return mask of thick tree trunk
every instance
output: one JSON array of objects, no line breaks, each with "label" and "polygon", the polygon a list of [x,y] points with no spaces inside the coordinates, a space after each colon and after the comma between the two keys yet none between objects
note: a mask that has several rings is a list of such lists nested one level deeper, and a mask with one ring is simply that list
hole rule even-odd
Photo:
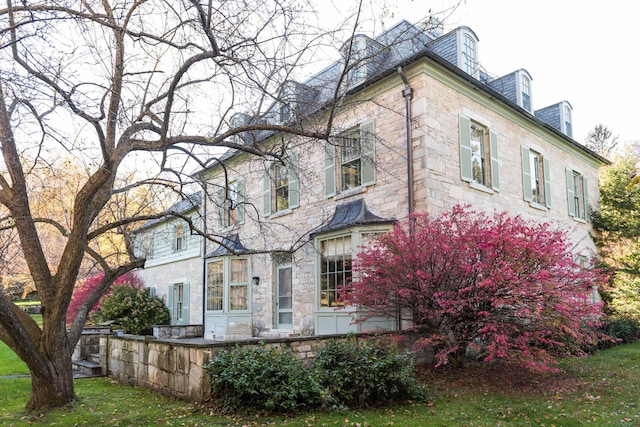
[{"label": "thick tree trunk", "polygon": [[42,410],[61,406],[73,400],[75,396],[73,378],[72,365],[69,357],[59,352],[51,357],[55,360],[50,360],[50,367],[48,375],[32,374],[32,382],[31,393],[25,409],[29,411]]},{"label": "thick tree trunk", "polygon": [[454,352],[449,354],[449,363],[452,368],[456,369],[460,369],[464,367],[465,360],[466,354],[466,346],[461,346]]}]

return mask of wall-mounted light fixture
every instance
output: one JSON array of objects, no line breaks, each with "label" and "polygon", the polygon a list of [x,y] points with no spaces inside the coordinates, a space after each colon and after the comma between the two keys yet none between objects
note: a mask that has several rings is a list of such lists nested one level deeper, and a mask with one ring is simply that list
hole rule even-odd
[{"label": "wall-mounted light fixture", "polygon": [[252,277],[252,283],[254,286],[258,286],[260,282],[260,278],[256,276],[254,277]]}]

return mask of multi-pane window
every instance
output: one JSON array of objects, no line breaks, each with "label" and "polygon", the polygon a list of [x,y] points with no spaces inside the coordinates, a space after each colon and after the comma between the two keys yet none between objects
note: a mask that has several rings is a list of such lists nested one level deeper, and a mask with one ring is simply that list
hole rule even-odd
[{"label": "multi-pane window", "polygon": [[564,107],[564,118],[563,116],[564,122],[564,128],[565,134],[569,136],[570,137],[572,137],[572,111],[570,106],[565,104]]},{"label": "multi-pane window", "polygon": [[230,310],[246,310],[248,307],[248,283],[249,285],[247,265],[248,267],[248,260],[243,258],[244,259],[230,259]]},{"label": "multi-pane window", "polygon": [[351,236],[344,236],[336,238],[324,240],[320,242],[320,251],[321,255],[320,264],[320,308],[326,308],[342,306],[345,304],[340,301],[340,293],[345,285],[350,283],[352,276],[352,259]]},{"label": "multi-pane window", "polygon": [[340,161],[340,174],[341,190],[343,191],[361,186],[362,179],[361,172],[363,159],[360,138],[360,128],[355,128],[339,136],[336,140],[339,147]]},{"label": "multi-pane window", "polygon": [[176,324],[183,320],[182,317],[184,302],[184,284],[177,284],[173,286],[173,315],[172,324]]},{"label": "multi-pane window", "polygon": [[154,257],[154,251],[155,243],[153,234],[147,234],[145,237],[145,258],[150,259]]},{"label": "multi-pane window", "polygon": [[522,75],[520,76],[521,84],[522,107],[528,111],[531,111],[531,83],[528,77]]},{"label": "multi-pane window", "polygon": [[268,215],[275,212],[279,212],[294,208],[298,206],[299,195],[297,173],[297,158],[294,154],[290,154],[284,163],[280,162],[274,163],[272,167],[268,169],[263,178],[263,214]]},{"label": "multi-pane window", "polygon": [[579,218],[586,219],[585,213],[584,202],[584,185],[581,175],[574,171],[573,174],[573,203],[575,211],[575,216]]},{"label": "multi-pane window", "polygon": [[348,59],[348,63],[351,68],[348,72],[347,77],[348,83],[350,86],[358,83],[366,77],[366,65],[364,61],[366,54],[366,40],[361,37],[357,36],[352,41],[350,56]]},{"label": "multi-pane window", "polygon": [[485,128],[473,122],[471,124],[471,140],[470,138],[471,148],[472,176],[474,181],[481,184],[486,185],[488,181],[488,166],[486,156],[488,151],[487,146],[487,138]]},{"label": "multi-pane window", "polygon": [[523,178],[524,200],[548,207],[551,207],[551,184],[548,159],[539,152],[535,150],[526,147],[522,147],[522,162]]},{"label": "multi-pane window", "polygon": [[368,121],[341,134],[326,144],[325,151],[325,174],[326,196],[332,196],[339,192],[343,192],[356,188],[375,184],[375,165],[374,161],[375,151],[374,121]]},{"label": "multi-pane window", "polygon": [[218,260],[207,263],[207,288],[206,311],[219,311],[223,310],[224,282],[224,260]]},{"label": "multi-pane window", "polygon": [[477,68],[477,61],[476,42],[472,36],[465,33],[463,36],[463,42],[462,51],[463,61],[463,65],[462,69],[467,73],[471,75],[475,75]]},{"label": "multi-pane window", "polygon": [[243,181],[236,181],[228,183],[226,190],[221,190],[218,194],[219,228],[228,228],[240,223],[244,222],[244,186]]},{"label": "multi-pane window", "polygon": [[468,117],[460,116],[460,146],[461,178],[465,181],[483,186],[495,190],[499,190],[498,153],[497,134],[481,124],[471,120]]},{"label": "multi-pane window", "polygon": [[249,310],[249,273],[248,266],[249,260],[246,258],[236,258],[227,257],[219,259],[213,260],[207,263],[207,272],[206,311],[225,311]]},{"label": "multi-pane window", "polygon": [[177,224],[175,227],[174,250],[179,251],[185,249],[186,245],[186,238],[185,234],[184,225],[182,224]]},{"label": "multi-pane window", "polygon": [[566,174],[567,195],[569,216],[587,221],[589,217],[589,212],[587,186],[587,181],[585,177],[575,170],[567,169]]}]

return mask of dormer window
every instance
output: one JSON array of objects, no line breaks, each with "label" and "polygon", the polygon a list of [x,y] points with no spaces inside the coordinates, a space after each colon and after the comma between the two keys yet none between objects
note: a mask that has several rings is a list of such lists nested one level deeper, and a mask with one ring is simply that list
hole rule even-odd
[{"label": "dormer window", "polygon": [[476,67],[476,42],[472,39],[470,35],[466,34],[463,37],[463,59],[464,69],[469,75],[474,75]]},{"label": "dormer window", "polygon": [[528,111],[532,110],[531,109],[531,83],[528,77],[521,75],[521,87],[522,107]]},{"label": "dormer window", "polygon": [[570,105],[566,102],[564,104],[562,121],[563,127],[563,131],[567,136],[572,137],[572,109]]},{"label": "dormer window", "polygon": [[516,103],[521,107],[529,112],[533,112],[532,105],[532,81],[531,77],[527,71],[523,69],[519,69],[521,70],[516,71]]},{"label": "dormer window", "polygon": [[457,64],[459,68],[473,77],[478,78],[479,74],[478,47],[477,45],[478,39],[470,29],[466,27],[460,27],[457,32],[458,36],[458,53]]},{"label": "dormer window", "polygon": [[349,87],[355,86],[373,75],[380,64],[384,61],[385,51],[385,47],[376,41],[362,34],[357,34],[343,45],[341,52],[345,61],[347,69],[347,83]]}]

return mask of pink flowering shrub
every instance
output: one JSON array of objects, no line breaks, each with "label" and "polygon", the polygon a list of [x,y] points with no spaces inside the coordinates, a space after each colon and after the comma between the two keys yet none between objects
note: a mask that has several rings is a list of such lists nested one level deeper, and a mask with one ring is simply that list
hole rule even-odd
[{"label": "pink flowering shrub", "polygon": [[[73,293],[72,298],[67,310],[66,319],[67,325],[71,324],[81,306],[90,294],[100,283],[104,276],[103,272],[86,278],[80,285],[75,288]],[[89,312],[88,319],[91,318],[91,314],[100,308],[102,302],[112,291],[115,286],[125,284],[137,289],[142,289],[144,285],[141,279],[133,273],[127,273],[117,278],[114,282],[104,294],[98,302]]]},{"label": "pink flowering shrub", "polygon": [[422,334],[418,344],[435,346],[438,364],[462,365],[467,350],[475,350],[487,362],[497,359],[509,361],[532,369],[555,370],[557,356],[581,353],[581,348],[594,345],[598,337],[595,329],[603,313],[601,305],[590,303],[588,297],[592,287],[602,283],[604,277],[598,270],[581,268],[576,264],[564,232],[546,223],[532,223],[505,213],[487,214],[459,206],[441,216],[415,215],[412,220],[414,232],[410,234],[408,224],[399,225],[391,232],[381,236],[373,246],[363,249],[354,264],[354,281],[342,292],[347,303],[366,308],[361,321],[376,315],[397,316],[398,310]]}]

